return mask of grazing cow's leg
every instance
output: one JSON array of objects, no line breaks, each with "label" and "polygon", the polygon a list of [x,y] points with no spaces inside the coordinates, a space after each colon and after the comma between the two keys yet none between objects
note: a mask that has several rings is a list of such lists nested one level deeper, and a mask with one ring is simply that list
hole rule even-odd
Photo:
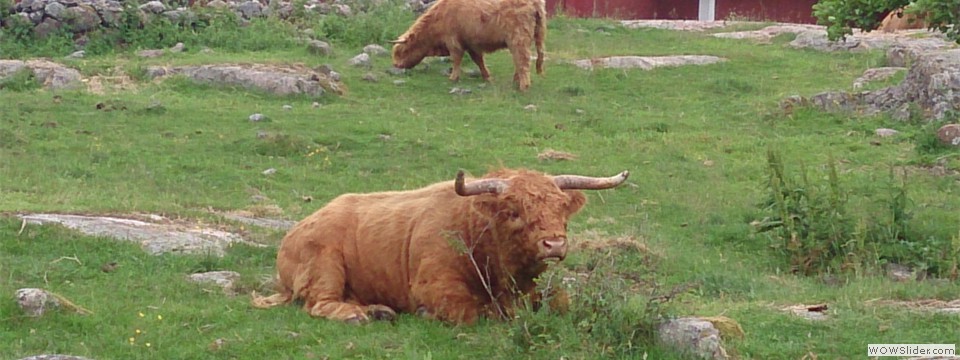
[{"label": "grazing cow's leg", "polygon": [[365,322],[369,319],[364,308],[357,304],[345,302],[344,297],[345,283],[346,279],[344,266],[342,262],[342,254],[334,249],[327,248],[320,250],[318,254],[300,267],[300,271],[294,280],[294,288],[296,293],[305,300],[305,308],[311,316],[320,317],[353,323]]},{"label": "grazing cow's leg", "polygon": [[517,83],[520,91],[524,91],[528,89],[530,85],[530,75],[529,77],[530,59],[529,44],[522,41],[513,41],[509,46],[514,62],[515,69],[514,82]]},{"label": "grazing cow's leg", "polygon": [[462,60],[464,53],[464,49],[457,45],[452,47],[449,43],[447,46],[450,54],[450,58],[452,62],[452,70],[448,80],[455,82],[458,81],[461,73],[461,66]]},{"label": "grazing cow's leg", "polygon": [[489,71],[485,65],[485,64],[482,52],[478,52],[474,50],[468,50],[468,54],[469,54],[472,60],[479,68],[482,77],[484,81],[491,82],[491,77]]}]

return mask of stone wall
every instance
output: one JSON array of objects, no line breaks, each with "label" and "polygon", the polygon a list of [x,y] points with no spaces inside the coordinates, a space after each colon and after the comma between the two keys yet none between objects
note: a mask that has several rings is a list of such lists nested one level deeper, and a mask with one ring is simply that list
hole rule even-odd
[{"label": "stone wall", "polygon": [[[287,0],[210,0],[152,1],[130,6],[130,2],[113,0],[21,0],[12,7],[8,13],[0,14],[0,25],[9,26],[20,21],[33,25],[37,35],[43,37],[66,26],[75,33],[82,33],[102,27],[116,27],[123,20],[123,12],[127,10],[136,11],[142,20],[146,21],[153,17],[161,16],[174,21],[187,21],[197,18],[197,12],[205,8],[219,9],[233,12],[243,21],[275,15],[286,19],[294,13],[294,2]],[[304,12],[342,16],[352,16],[355,11],[362,11],[365,7],[374,6],[380,2],[356,0],[349,2],[342,0],[333,0],[325,2],[318,0],[306,0],[302,4]],[[414,11],[421,11],[427,7],[431,0],[407,0],[406,5]]]}]

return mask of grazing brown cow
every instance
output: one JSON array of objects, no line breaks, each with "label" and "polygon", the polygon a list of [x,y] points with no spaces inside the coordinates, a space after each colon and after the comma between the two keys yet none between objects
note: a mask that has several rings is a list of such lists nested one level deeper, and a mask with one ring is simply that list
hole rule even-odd
[{"label": "grazing brown cow", "polygon": [[535,171],[504,169],[490,173],[483,178],[467,181],[460,172],[455,180],[434,184],[417,190],[342,195],[297,224],[283,239],[277,258],[279,280],[278,293],[268,297],[253,296],[253,305],[262,309],[303,299],[305,309],[312,316],[359,323],[369,319],[392,318],[396,311],[418,314],[455,324],[470,324],[480,317],[508,317],[519,299],[527,295],[536,298],[534,279],[546,269],[548,260],[562,260],[566,255],[566,228],[568,219],[586,203],[586,196],[576,189],[605,189],[617,186],[626,180],[628,171],[606,179],[569,175],[550,176]]},{"label": "grazing brown cow", "polygon": [[461,61],[465,51],[477,65],[485,82],[492,80],[484,62],[483,54],[506,48],[511,52],[515,68],[514,81],[522,92],[530,86],[530,44],[535,41],[537,53],[536,68],[538,74],[543,74],[543,47],[546,34],[546,13],[544,0],[439,0],[395,41],[392,53],[394,67],[408,69],[418,65],[426,56],[450,56],[454,65],[449,80],[457,81],[461,73]]}]

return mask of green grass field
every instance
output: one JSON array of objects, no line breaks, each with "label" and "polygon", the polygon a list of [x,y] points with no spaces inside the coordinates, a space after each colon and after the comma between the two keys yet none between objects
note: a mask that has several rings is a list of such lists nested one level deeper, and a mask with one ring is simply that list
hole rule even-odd
[{"label": "green grass field", "polygon": [[[0,88],[0,214],[0,333],[0,358],[16,359],[42,353],[64,353],[100,359],[175,358],[246,359],[517,359],[672,359],[684,356],[655,344],[650,326],[661,316],[728,316],[742,324],[746,337],[726,341],[727,351],[743,359],[864,358],[869,343],[960,343],[960,316],[877,305],[877,300],[959,299],[960,285],[949,273],[951,244],[960,243],[959,169],[960,151],[931,146],[931,126],[922,121],[897,122],[886,117],[857,117],[802,108],[786,115],[777,105],[786,96],[850,89],[852,81],[868,68],[884,65],[883,53],[827,53],[790,49],[782,37],[767,45],[667,30],[628,30],[606,21],[557,18],[549,22],[547,72],[525,94],[514,91],[511,60],[505,51],[487,56],[494,83],[467,77],[452,85],[441,72],[449,65],[435,61],[399,76],[388,75],[389,57],[375,58],[372,70],[348,67],[345,62],[366,44],[364,36],[334,38],[335,56],[317,58],[289,39],[292,30],[273,23],[208,31],[233,37],[187,38],[188,52],[151,59],[137,58],[132,47],[63,62],[91,75],[141,72],[146,66],[237,62],[331,64],[349,89],[345,96],[283,98],[247,90],[194,85],[185,79],[134,80],[133,89],[97,95],[81,91],[51,92],[28,86]],[[27,225],[21,234],[18,213],[47,212],[119,215],[149,213],[240,231],[242,226],[212,213],[276,205],[285,219],[300,220],[340,193],[411,189],[453,178],[459,168],[478,175],[498,166],[531,168],[547,172],[607,176],[631,170],[627,186],[589,193],[587,207],[570,222],[570,233],[584,241],[629,236],[646,246],[645,252],[611,248],[576,251],[555,272],[589,274],[591,280],[573,283],[574,306],[570,314],[526,313],[509,323],[486,321],[472,327],[453,327],[405,315],[395,322],[352,326],[311,318],[294,305],[264,311],[251,308],[248,296],[228,297],[182,280],[186,274],[210,270],[240,271],[248,291],[271,275],[281,232],[243,227],[242,233],[271,247],[233,246],[224,257],[144,254],[136,244],[83,236],[57,227]],[[811,184],[826,184],[831,163],[836,169],[854,228],[841,240],[852,243],[883,223],[897,189],[906,189],[909,236],[875,244],[875,258],[842,262],[811,276],[797,275],[767,233],[758,233],[750,223],[768,215],[760,205],[769,194],[767,151],[779,152],[790,175],[804,168]],[[721,64],[651,70],[579,70],[568,60],[615,55],[679,55],[715,55],[729,59]],[[34,319],[21,314],[11,295],[23,287],[43,287],[93,311],[89,316],[60,311]],[[883,275],[882,265],[898,255],[909,265],[935,272],[939,279],[896,283]],[[789,305],[828,303],[828,320],[810,321],[779,310]],[[368,38],[386,40],[405,28],[413,15],[392,14],[385,30]],[[60,46],[52,42],[43,47],[6,52],[21,57],[52,54]],[[538,160],[546,148],[576,154],[572,161]],[[662,305],[650,300],[678,286],[690,286]],[[897,137],[878,139],[873,131],[884,126],[901,131]],[[118,270],[104,274],[101,264],[118,261]],[[378,74],[379,83],[360,80],[368,70]],[[447,93],[454,86],[473,90],[464,96]],[[252,113],[266,114],[268,121],[249,122]],[[947,176],[929,170],[936,165],[947,170]],[[212,47],[214,53],[200,53],[200,44]],[[98,103],[111,104],[112,112],[96,108]]]}]

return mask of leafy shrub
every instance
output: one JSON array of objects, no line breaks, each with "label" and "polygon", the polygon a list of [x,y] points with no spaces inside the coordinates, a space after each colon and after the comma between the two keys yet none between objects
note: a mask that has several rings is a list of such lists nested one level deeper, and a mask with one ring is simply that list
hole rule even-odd
[{"label": "leafy shrub", "polygon": [[801,175],[799,180],[789,176],[786,172],[781,156],[773,151],[768,151],[768,184],[769,196],[760,207],[771,215],[756,224],[761,231],[768,233],[772,240],[771,246],[786,255],[789,259],[793,271],[806,274],[811,274],[833,267],[843,253],[842,246],[852,227],[849,219],[846,214],[846,197],[840,188],[836,168],[832,160],[829,165],[829,181],[827,186],[811,184],[806,172],[806,168],[801,165]]},{"label": "leafy shrub", "polygon": [[768,197],[760,206],[767,216],[753,223],[758,231],[767,234],[773,248],[784,254],[794,272],[810,275],[826,272],[854,270],[877,267],[888,262],[908,265],[928,274],[940,276],[954,276],[960,257],[960,239],[948,239],[929,231],[925,232],[914,226],[912,209],[913,205],[908,196],[906,180],[899,181],[891,170],[890,183],[877,185],[872,193],[885,194],[863,211],[859,220],[850,216],[847,207],[848,193],[840,187],[836,168],[832,160],[828,166],[827,185],[810,183],[805,167],[801,167],[800,181],[787,175],[781,157],[770,150],[768,156],[769,181],[767,185]]},{"label": "leafy shrub", "polygon": [[891,11],[911,4],[906,13],[922,14],[924,21],[932,28],[945,33],[949,38],[960,41],[960,33],[955,25],[960,24],[960,0],[822,0],[813,6],[815,16],[820,24],[827,26],[828,38],[832,40],[840,39],[851,34],[854,27],[866,30],[873,30],[879,27],[884,17]]}]

